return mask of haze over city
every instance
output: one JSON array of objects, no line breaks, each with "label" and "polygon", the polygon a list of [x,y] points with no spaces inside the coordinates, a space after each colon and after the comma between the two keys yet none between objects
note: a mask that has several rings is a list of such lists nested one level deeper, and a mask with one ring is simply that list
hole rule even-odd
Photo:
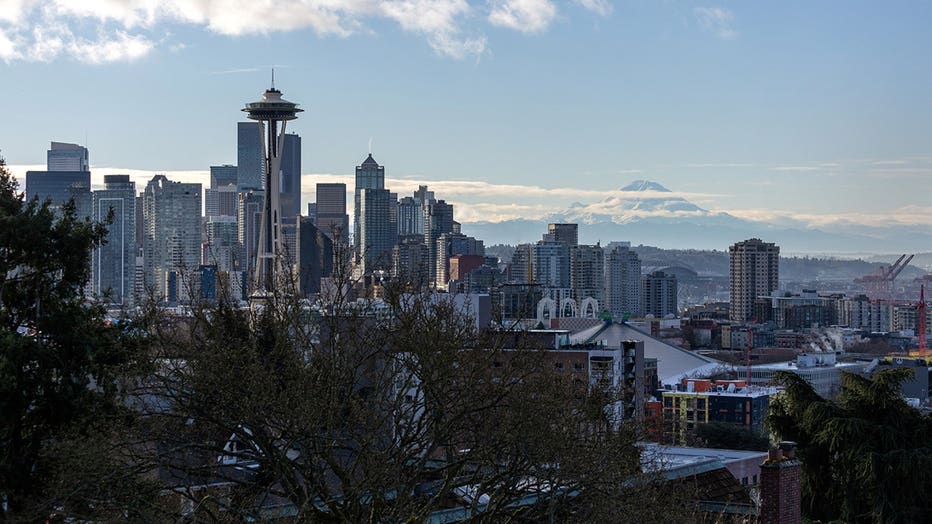
[{"label": "haze over city", "polygon": [[[929,226],[932,118],[932,73],[927,65],[932,38],[925,28],[932,6],[911,2],[778,2],[631,2],[530,0],[487,2],[456,0],[393,2],[339,1],[320,6],[271,1],[268,6],[241,2],[40,2],[0,0],[0,66],[11,80],[0,86],[7,121],[19,124],[3,131],[2,151],[17,177],[41,165],[50,139],[87,144],[96,186],[107,173],[131,173],[139,183],[158,171],[178,180],[205,181],[208,166],[236,162],[235,122],[242,119],[239,107],[267,85],[274,66],[280,88],[307,112],[288,129],[303,136],[304,203],[310,202],[315,182],[348,182],[369,149],[386,169],[387,185],[404,195],[425,182],[455,205],[461,222],[543,219],[576,203],[597,204],[634,180],[653,180],[707,211],[789,227],[853,233],[865,226],[877,237],[888,227]],[[870,250],[864,242],[846,251]]]}]

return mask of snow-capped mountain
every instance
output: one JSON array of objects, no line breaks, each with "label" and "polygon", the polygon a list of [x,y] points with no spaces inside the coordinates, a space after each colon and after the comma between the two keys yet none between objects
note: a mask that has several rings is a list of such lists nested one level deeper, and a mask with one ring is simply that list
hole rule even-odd
[{"label": "snow-capped mountain", "polygon": [[706,217],[716,215],[690,202],[656,182],[645,180],[636,180],[599,202],[587,205],[576,202],[564,211],[550,215],[547,219],[552,222],[573,222],[583,224],[593,224],[603,222],[622,224],[651,217],[678,218],[687,218]]},{"label": "snow-capped mountain", "polygon": [[777,243],[786,252],[836,252],[841,253],[862,252],[888,253],[915,250],[917,245],[932,245],[932,233],[922,229],[901,227],[854,231],[846,230],[823,230],[786,224],[778,224],[742,219],[726,213],[709,211],[691,202],[683,195],[675,192],[654,181],[636,180],[595,203],[587,204],[575,202],[566,209],[535,220],[523,219],[498,222],[475,222],[462,224],[462,232],[484,240],[486,245],[536,242],[547,231],[547,223],[579,223],[579,243],[592,244],[621,240],[667,248],[725,249],[735,242],[754,237]]}]

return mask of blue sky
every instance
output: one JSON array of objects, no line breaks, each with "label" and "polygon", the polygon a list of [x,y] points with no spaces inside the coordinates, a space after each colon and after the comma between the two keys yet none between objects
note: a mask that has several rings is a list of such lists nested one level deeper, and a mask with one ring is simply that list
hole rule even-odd
[{"label": "blue sky", "polygon": [[375,158],[385,164],[392,188],[404,193],[421,181],[437,186],[439,195],[457,203],[461,220],[537,216],[575,202],[594,203],[634,179],[654,179],[704,207],[762,220],[797,220],[818,228],[841,224],[929,223],[932,164],[932,3],[909,1],[742,1],[468,0],[335,0],[296,2],[277,0],[0,0],[0,95],[6,124],[0,132],[0,150],[17,171],[44,162],[49,140],[87,142],[96,179],[106,172],[136,170],[141,180],[157,171],[197,179],[212,164],[235,163],[235,127],[243,104],[258,97],[275,65],[278,88],[306,110],[289,128],[303,136],[305,192],[310,197],[313,181],[345,180],[364,157],[371,137]]}]

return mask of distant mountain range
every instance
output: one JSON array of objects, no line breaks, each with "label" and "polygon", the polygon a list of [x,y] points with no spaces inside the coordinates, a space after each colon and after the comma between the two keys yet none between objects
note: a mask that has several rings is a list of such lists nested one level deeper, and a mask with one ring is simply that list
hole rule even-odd
[{"label": "distant mountain range", "polygon": [[587,244],[627,241],[671,249],[724,249],[738,241],[754,237],[778,244],[783,252],[806,253],[900,253],[926,251],[932,244],[932,232],[920,226],[868,227],[832,230],[788,226],[748,220],[722,212],[713,212],[699,207],[654,181],[636,180],[599,202],[588,204],[574,202],[566,209],[538,220],[519,219],[500,222],[474,222],[461,224],[463,232],[484,240],[486,245],[536,242],[546,232],[548,222],[579,223],[579,242]]}]

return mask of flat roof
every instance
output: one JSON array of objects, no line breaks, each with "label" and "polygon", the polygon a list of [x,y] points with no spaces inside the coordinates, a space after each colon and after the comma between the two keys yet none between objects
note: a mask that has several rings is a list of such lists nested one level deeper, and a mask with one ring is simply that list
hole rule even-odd
[{"label": "flat roof", "polygon": [[[864,367],[869,364],[866,362],[837,362],[833,365],[798,366],[795,361],[790,361],[786,362],[772,363],[767,364],[751,365],[752,370],[764,370],[787,371],[815,369],[846,368]],[[743,368],[747,366],[736,366]]]},{"label": "flat roof", "polygon": [[769,455],[764,451],[754,451],[722,449],[667,446],[646,442],[641,442],[637,444],[642,450],[642,464],[644,464],[644,457],[653,462],[649,464],[660,465],[662,470],[665,467],[676,467],[691,464],[700,463],[710,460],[717,460],[724,464],[758,458],[762,461]]}]

